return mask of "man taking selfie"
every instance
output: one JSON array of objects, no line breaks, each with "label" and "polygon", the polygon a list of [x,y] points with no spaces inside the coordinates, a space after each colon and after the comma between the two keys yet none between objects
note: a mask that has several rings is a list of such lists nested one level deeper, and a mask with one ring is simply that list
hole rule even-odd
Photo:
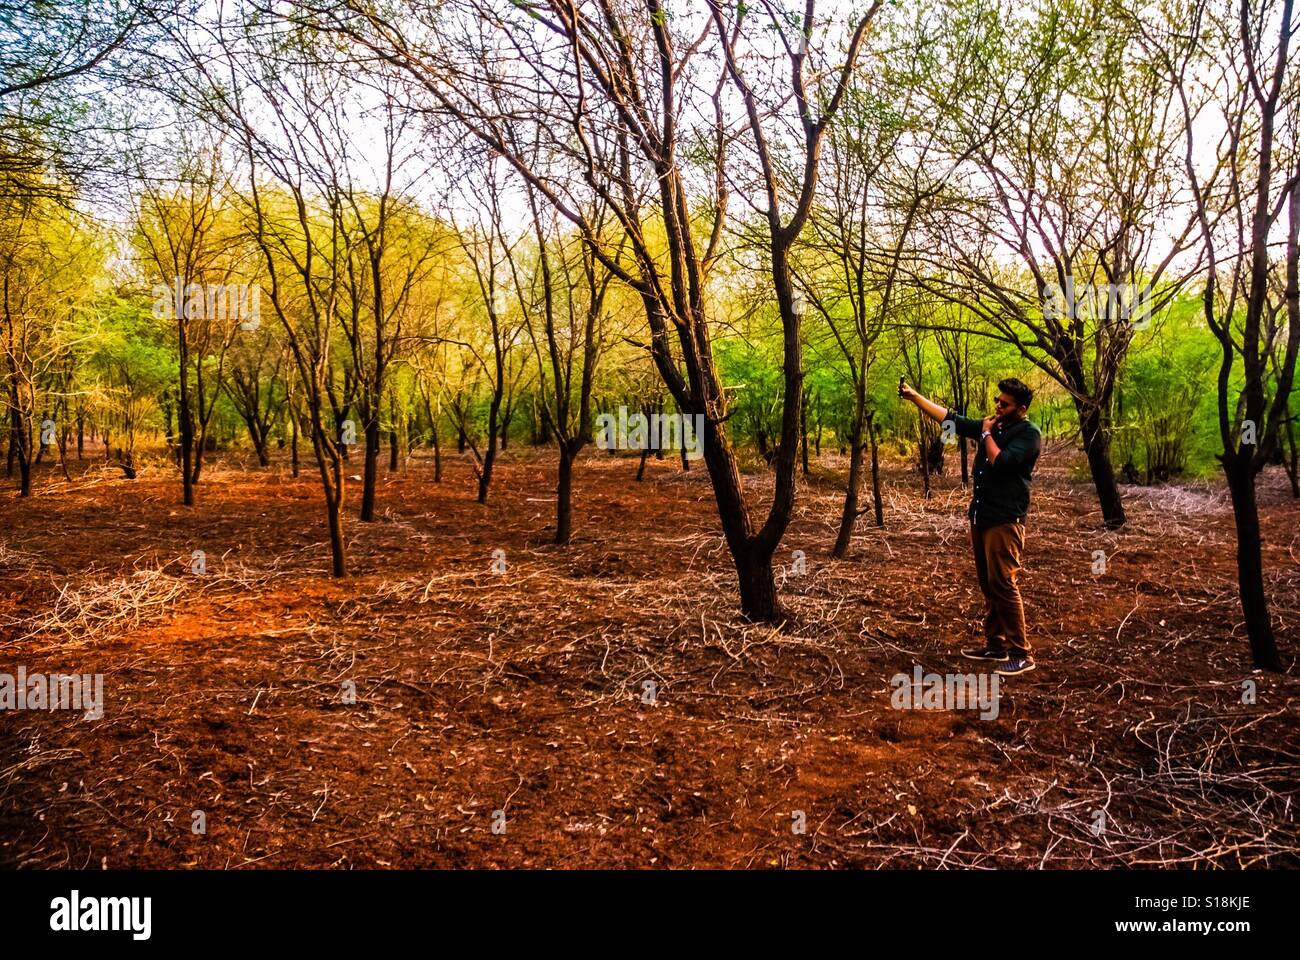
[{"label": "man taking selfie", "polygon": [[914,403],[924,414],[941,423],[952,422],[951,433],[976,441],[978,447],[974,467],[974,492],[969,514],[977,578],[988,607],[985,623],[986,642],[982,647],[962,649],[963,657],[996,663],[995,673],[1011,676],[1032,671],[1035,667],[1027,637],[1024,610],[1017,582],[1024,547],[1026,515],[1029,507],[1031,476],[1041,451],[1041,433],[1026,417],[1033,390],[1011,377],[998,383],[997,414],[979,420],[962,416],[931,401],[900,380],[899,396]]}]

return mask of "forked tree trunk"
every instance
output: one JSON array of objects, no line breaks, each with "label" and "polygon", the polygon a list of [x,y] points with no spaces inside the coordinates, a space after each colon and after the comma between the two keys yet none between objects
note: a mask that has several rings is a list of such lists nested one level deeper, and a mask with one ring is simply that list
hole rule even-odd
[{"label": "forked tree trunk", "polygon": [[258,422],[255,416],[245,416],[244,420],[258,459],[259,465],[263,467],[269,466],[270,461],[267,446],[267,435],[265,430]]},{"label": "forked tree trunk", "polygon": [[[737,572],[742,612],[748,619],[761,622],[779,622],[783,613],[778,599],[772,562],[774,547],[762,544],[751,530],[743,497],[740,475],[733,451],[718,425],[705,420],[704,459],[709,472],[724,533]],[[793,470],[793,445],[792,441],[788,469]]]}]

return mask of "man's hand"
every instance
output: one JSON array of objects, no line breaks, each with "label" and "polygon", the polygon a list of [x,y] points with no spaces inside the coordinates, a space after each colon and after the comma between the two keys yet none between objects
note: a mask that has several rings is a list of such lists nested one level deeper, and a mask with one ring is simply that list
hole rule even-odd
[{"label": "man's hand", "polygon": [[947,409],[935,403],[922,395],[916,390],[910,386],[900,377],[898,392],[899,397],[915,404],[921,412],[937,422],[943,420],[947,414]]},{"label": "man's hand", "polygon": [[982,433],[980,444],[989,462],[995,464],[999,458],[1001,450],[991,433],[994,425],[998,423],[1000,418],[995,415],[982,418]]}]

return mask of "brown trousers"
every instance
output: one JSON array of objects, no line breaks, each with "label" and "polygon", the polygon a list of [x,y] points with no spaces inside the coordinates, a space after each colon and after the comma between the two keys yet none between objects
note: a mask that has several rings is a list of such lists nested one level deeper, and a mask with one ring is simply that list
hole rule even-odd
[{"label": "brown trousers", "polygon": [[979,583],[988,607],[985,624],[988,648],[1006,651],[1013,656],[1029,657],[1032,650],[1027,638],[1024,610],[1017,579],[1024,543],[1025,529],[1022,523],[1005,523],[985,529],[972,525],[972,544]]}]

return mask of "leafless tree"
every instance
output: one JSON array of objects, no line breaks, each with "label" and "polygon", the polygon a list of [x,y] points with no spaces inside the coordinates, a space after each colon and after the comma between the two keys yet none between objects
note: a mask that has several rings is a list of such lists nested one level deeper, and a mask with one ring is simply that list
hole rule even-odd
[{"label": "leafless tree", "polygon": [[185,91],[195,115],[224,130],[242,147],[248,182],[243,192],[247,230],[262,260],[267,295],[293,361],[324,494],[334,577],[348,574],[342,512],[346,493],[341,439],[334,425],[326,422],[332,337],[352,250],[339,154],[348,147],[328,134],[318,112],[328,106],[344,79],[309,56],[290,63],[273,57],[273,50],[295,39],[284,24],[274,21],[227,19],[208,26],[189,24],[173,38],[188,68]]},{"label": "leafless tree", "polygon": [[1010,344],[1069,393],[1079,415],[1080,431],[1106,526],[1122,526],[1125,515],[1110,456],[1111,410],[1115,388],[1136,324],[1156,315],[1178,294],[1195,268],[1184,265],[1195,229],[1178,168],[1180,135],[1173,84],[1150,60],[1137,56],[1131,4],[1121,0],[1085,9],[1050,2],[1025,23],[1002,14],[1006,26],[989,39],[986,87],[976,100],[978,111],[965,110],[944,126],[951,134],[946,188],[924,207],[924,226],[907,261],[914,266],[913,281],[927,291],[960,304],[983,323],[988,335]]},{"label": "leafless tree", "polygon": [[178,359],[178,393],[179,463],[182,472],[183,504],[194,504],[194,488],[200,479],[210,423],[223,387],[227,353],[239,330],[239,318],[227,316],[227,300],[223,286],[235,276],[237,236],[221,225],[226,185],[219,145],[195,146],[186,143],[173,158],[178,168],[174,179],[161,180],[145,170],[153,161],[139,160],[135,216],[135,239],[166,305],[155,313],[175,325]]},{"label": "leafless tree", "polygon": [[[1178,91],[1184,125],[1184,165],[1197,208],[1198,238],[1203,249],[1203,315],[1221,347],[1217,399],[1218,423],[1223,452],[1219,456],[1231,494],[1236,527],[1238,586],[1254,665],[1261,669],[1281,670],[1264,587],[1259,513],[1255,479],[1278,449],[1293,386],[1300,340],[1300,154],[1297,143],[1300,91],[1292,50],[1298,23],[1293,0],[1225,4],[1194,0],[1183,13],[1190,28],[1171,31],[1152,25],[1145,37],[1161,54]],[[1209,170],[1197,160],[1198,116],[1210,104],[1224,132]],[[1188,35],[1199,46],[1186,56]]]},{"label": "leafless tree", "polygon": [[[527,323],[538,369],[538,397],[547,431],[553,438],[559,453],[557,484],[555,544],[568,544],[572,526],[572,485],[574,461],[591,436],[591,399],[597,366],[604,347],[605,305],[613,274],[592,255],[591,248],[576,236],[567,236],[553,225],[554,211],[541,203],[531,186],[526,190],[536,246],[537,266],[533,278],[528,315],[541,321]],[[599,211],[587,216],[599,235],[605,229]],[[515,275],[516,288],[522,289],[519,275]]]},{"label": "leafless tree", "polygon": [[[357,43],[367,54],[403,68],[420,84],[433,107],[508,160],[536,191],[576,226],[595,258],[642,299],[651,333],[650,351],[670,393],[682,411],[705,417],[704,452],[725,537],[737,569],[743,613],[757,620],[781,619],[771,560],[789,522],[795,497],[795,466],[803,380],[801,335],[789,270],[790,247],[803,228],[816,193],[822,138],[838,109],[865,33],[880,4],[876,1],[821,53],[814,0],[793,14],[773,0],[731,10],[709,1],[707,15],[670,14],[658,0],[615,5],[611,0],[416,4],[399,20],[363,0],[320,5],[302,16]],[[781,317],[785,395],[774,499],[760,525],[746,496],[726,428],[726,400],[713,355],[708,286],[726,220],[728,150],[738,139],[748,143],[758,169],[769,234],[767,265]],[[535,167],[511,148],[504,127],[532,117],[545,150],[579,172],[582,191],[596,190],[621,228],[630,258],[616,253],[574,202],[565,178]],[[779,184],[772,153],[777,146],[802,154],[804,177],[793,197]],[[685,153],[709,153],[704,189],[692,179]],[[709,75],[709,53],[723,68]],[[728,117],[730,104],[739,103],[740,117]],[[770,79],[784,76],[783,90]]]}]

